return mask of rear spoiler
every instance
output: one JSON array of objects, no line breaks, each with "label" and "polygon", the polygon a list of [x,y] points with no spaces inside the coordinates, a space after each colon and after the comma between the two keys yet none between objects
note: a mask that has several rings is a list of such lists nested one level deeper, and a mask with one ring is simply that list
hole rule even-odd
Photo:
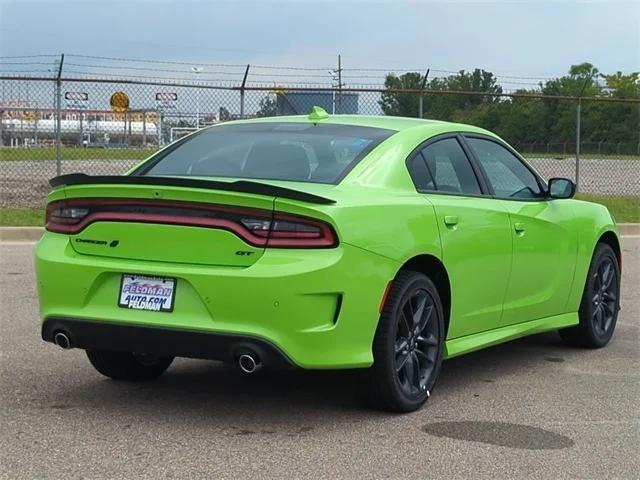
[{"label": "rear spoiler", "polygon": [[311,203],[328,205],[337,203],[335,200],[297,190],[259,182],[242,180],[230,182],[172,177],[103,175],[93,176],[81,173],[74,173],[54,177],[48,183],[53,187],[68,185],[113,184],[142,185],[172,186],[218,190],[240,192],[260,195],[281,197]]}]

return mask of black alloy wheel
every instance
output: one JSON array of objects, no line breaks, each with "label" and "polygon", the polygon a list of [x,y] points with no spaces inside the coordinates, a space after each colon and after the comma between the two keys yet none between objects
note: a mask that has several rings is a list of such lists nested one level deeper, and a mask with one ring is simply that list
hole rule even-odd
[{"label": "black alloy wheel", "polygon": [[619,310],[620,284],[620,268],[617,256],[609,245],[601,243],[596,248],[589,269],[578,314],[580,323],[576,326],[560,330],[560,335],[564,342],[570,345],[591,348],[600,348],[605,346],[610,340],[614,332]]}]

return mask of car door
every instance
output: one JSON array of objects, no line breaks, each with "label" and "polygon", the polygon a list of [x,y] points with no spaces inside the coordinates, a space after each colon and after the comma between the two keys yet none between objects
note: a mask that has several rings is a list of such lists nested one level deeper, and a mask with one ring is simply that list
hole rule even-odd
[{"label": "car door", "polygon": [[563,200],[553,200],[547,197],[545,185],[530,167],[512,150],[494,138],[477,135],[465,135],[465,140],[481,169],[492,194],[498,199],[509,213],[513,243],[513,266],[506,295],[501,325],[509,325],[564,313],[574,273],[577,244],[577,236],[569,227],[573,215],[572,209]]},{"label": "car door", "polygon": [[448,338],[455,338],[496,328],[499,324],[511,266],[512,245],[510,221],[507,212],[502,203],[483,194],[486,188],[476,170],[470,161],[457,135],[438,136],[424,144],[409,157],[407,164],[417,189],[434,207],[437,217],[441,240],[443,261],[448,273],[451,287],[451,311]]}]

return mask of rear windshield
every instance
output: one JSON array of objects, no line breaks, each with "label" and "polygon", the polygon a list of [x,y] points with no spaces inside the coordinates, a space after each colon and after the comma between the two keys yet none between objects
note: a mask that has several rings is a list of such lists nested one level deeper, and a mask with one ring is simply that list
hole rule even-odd
[{"label": "rear windshield", "polygon": [[338,183],[356,163],[377,145],[396,131],[385,129],[343,125],[299,123],[254,123],[252,124],[223,125],[203,130],[175,144],[157,155],[136,171],[133,175],[220,177],[232,177],[248,179],[264,179],[322,183]]}]

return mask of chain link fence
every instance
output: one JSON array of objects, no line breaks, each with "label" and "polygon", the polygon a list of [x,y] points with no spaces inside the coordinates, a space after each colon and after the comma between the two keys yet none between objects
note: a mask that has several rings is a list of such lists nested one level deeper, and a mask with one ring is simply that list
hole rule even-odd
[{"label": "chain link fence", "polygon": [[28,78],[0,77],[0,207],[41,207],[48,188],[48,180],[58,174],[81,172],[92,174],[122,174],[159,148],[195,130],[233,119],[308,113],[317,104],[331,114],[403,115],[462,122],[482,126],[497,132],[523,154],[543,177],[563,176],[577,180],[580,193],[611,196],[640,196],[640,101],[614,98],[579,98],[446,91],[295,87],[233,86],[215,86],[180,82],[90,79],[82,78]]}]

